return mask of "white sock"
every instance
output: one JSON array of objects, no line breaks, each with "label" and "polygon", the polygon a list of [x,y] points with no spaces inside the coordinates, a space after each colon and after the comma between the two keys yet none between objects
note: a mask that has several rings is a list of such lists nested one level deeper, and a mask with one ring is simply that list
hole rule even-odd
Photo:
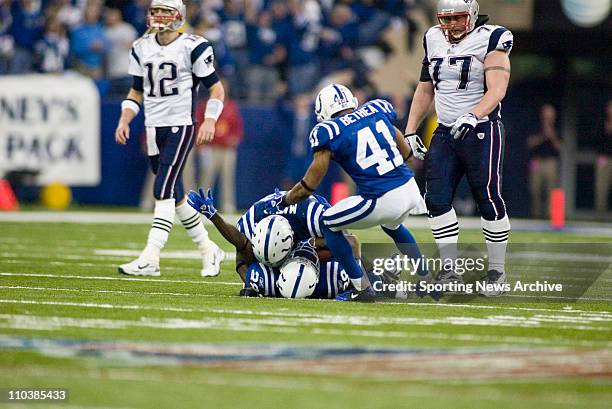
[{"label": "white sock", "polygon": [[488,252],[488,269],[503,272],[505,271],[505,257],[509,234],[511,227],[507,214],[500,220],[489,221],[481,218],[481,222]]},{"label": "white sock", "polygon": [[455,211],[453,208],[448,212],[439,216],[428,218],[434,238],[439,250],[442,266],[453,266],[457,256],[457,246],[459,231],[459,227]]},{"label": "white sock", "polygon": [[207,231],[205,228],[199,213],[194,209],[193,209],[186,201],[176,207],[176,214],[192,240],[199,246],[206,245],[209,240]]},{"label": "white sock", "polygon": [[154,219],[148,237],[147,244],[140,256],[144,259],[158,264],[161,250],[165,246],[172,228],[175,215],[175,199],[167,199],[163,200],[155,200]]}]

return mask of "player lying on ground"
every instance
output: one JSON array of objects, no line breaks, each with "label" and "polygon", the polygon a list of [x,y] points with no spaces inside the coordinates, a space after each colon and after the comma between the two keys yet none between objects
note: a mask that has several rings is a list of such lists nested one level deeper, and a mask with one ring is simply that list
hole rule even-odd
[{"label": "player lying on ground", "polygon": [[[204,38],[196,35],[182,34],[177,31],[185,23],[186,9],[182,0],[152,0],[146,24],[156,33],[146,34],[135,41],[130,51],[129,74],[133,76],[133,85],[122,105],[122,110],[115,134],[116,143],[126,145],[130,135],[129,124],[136,116],[144,102],[147,151],[155,178],[153,194],[155,198],[154,217],[145,248],[136,260],[119,266],[119,272],[130,275],[160,276],[160,254],[168,239],[176,214],[202,254],[202,276],[214,276],[218,274],[224,254],[215,243],[211,241],[198,213],[185,203],[185,196],[182,178],[182,171],[194,143],[201,144],[211,141],[214,136],[216,122],[223,108],[224,89],[215,72],[212,45]],[[210,95],[206,108],[205,119],[194,138],[193,101],[201,82],[209,91]]]},{"label": "player lying on ground", "polygon": [[[412,244],[410,257],[421,257],[415,239],[402,223],[409,214],[422,214],[427,210],[411,171],[404,162],[413,154],[423,160],[426,150],[417,135],[408,140],[409,147],[402,134],[393,124],[396,118],[394,108],[389,102],[379,99],[370,101],[358,108],[358,102],[349,89],[339,84],[331,84],[322,89],[316,97],[315,110],[319,124],[314,127],[309,136],[310,144],[313,151],[313,160],[303,179],[279,200],[271,200],[268,211],[277,212],[287,207],[301,202],[311,195],[320,184],[332,159],[339,163],[357,185],[358,195],[346,198],[323,212],[321,231],[329,248],[347,272],[355,289],[340,296],[342,300],[370,301],[374,296],[374,290],[362,283],[363,271],[352,256],[351,247],[342,233],[342,229],[364,229],[380,225],[384,232],[392,238],[402,252],[406,252],[406,243]],[[420,274],[427,276],[427,270],[420,270]]]},{"label": "player lying on ground", "polygon": [[[333,259],[320,236],[319,217],[325,209],[330,207],[326,199],[314,194],[301,204],[285,210],[284,214],[266,216],[263,211],[271,197],[279,197],[283,192],[276,192],[255,203],[239,220],[236,227],[225,222],[214,206],[210,191],[207,197],[200,188],[200,194],[192,191],[188,195],[188,203],[207,217],[215,226],[227,241],[236,248],[236,270],[245,285],[240,294],[247,296],[261,296],[295,298],[335,298],[338,293],[344,291],[351,285],[347,274],[338,262]],[[347,238],[352,245],[355,257],[359,258],[359,245],[356,237],[349,234]],[[386,283],[395,283],[400,276],[387,274],[384,278]],[[406,294],[381,293],[377,296],[405,298]]]}]

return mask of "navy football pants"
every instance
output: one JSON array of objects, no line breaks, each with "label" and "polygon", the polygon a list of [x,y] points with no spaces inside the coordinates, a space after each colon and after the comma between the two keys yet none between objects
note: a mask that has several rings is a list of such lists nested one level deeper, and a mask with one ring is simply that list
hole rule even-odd
[{"label": "navy football pants", "polygon": [[156,127],[154,137],[159,154],[149,156],[151,166],[152,170],[155,175],[154,190],[154,197],[158,200],[163,200],[173,198],[178,202],[184,198],[185,194],[182,178],[182,172],[189,154],[194,144],[194,125],[187,126],[163,127]]},{"label": "navy football pants", "polygon": [[482,217],[486,220],[499,220],[503,218],[506,212],[505,203],[501,195],[503,156],[505,134],[503,124],[499,121],[490,121],[479,124],[464,140],[454,140],[450,133],[450,128],[439,124],[434,134],[426,159],[426,188],[425,199],[429,216],[434,217],[444,214],[451,210],[454,194],[462,176],[466,175],[469,185]]}]

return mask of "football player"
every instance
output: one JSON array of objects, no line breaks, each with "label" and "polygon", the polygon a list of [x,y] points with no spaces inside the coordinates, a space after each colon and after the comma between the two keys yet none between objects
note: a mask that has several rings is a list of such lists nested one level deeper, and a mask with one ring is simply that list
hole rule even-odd
[{"label": "football player", "polygon": [[[509,54],[513,46],[513,34],[504,27],[486,24],[488,17],[479,15],[479,6],[476,0],[438,0],[437,15],[439,24],[427,30],[424,37],[424,56],[420,80],[414,95],[405,132],[407,138],[415,137],[417,128],[427,114],[434,100],[438,123],[426,159],[426,190],[425,197],[431,228],[445,266],[436,277],[439,282],[462,282],[462,277],[453,270],[453,262],[456,258],[459,227],[452,201],[457,185],[465,174],[481,215],[481,224],[488,250],[489,265],[486,282],[504,284],[507,279],[504,265],[510,225],[501,191],[502,168],[504,144],[504,130],[500,112],[501,102],[505,95],[510,75]],[[482,295],[491,296],[501,295],[501,291],[485,291]]]},{"label": "football player", "polygon": [[[310,145],[313,151],[313,160],[304,177],[286,194],[279,199],[271,200],[268,207],[273,212],[301,202],[311,195],[320,184],[332,159],[339,163],[357,185],[358,194],[343,200],[323,212],[321,229],[327,245],[349,275],[354,288],[338,296],[339,300],[368,302],[375,298],[374,291],[366,283],[362,283],[363,272],[353,257],[350,246],[342,233],[342,229],[363,229],[380,225],[384,232],[392,238],[402,252],[406,251],[406,244],[413,244],[407,253],[412,257],[421,257],[415,239],[402,224],[407,215],[425,213],[425,205],[411,171],[404,162],[413,154],[419,159],[423,159],[427,149],[416,135],[405,141],[401,132],[393,124],[397,116],[393,107],[388,101],[380,99],[372,100],[359,107],[357,100],[347,87],[337,84],[330,84],[319,92],[315,101],[315,112],[320,123],[313,128],[309,136]],[[426,270],[419,273],[427,274]]]},{"label": "football player", "polygon": [[[236,270],[243,282],[247,282],[246,277],[247,269],[255,260],[271,267],[279,267],[294,248],[294,244],[312,240],[319,254],[321,260],[326,261],[331,258],[331,254],[327,249],[321,231],[321,216],[330,206],[326,199],[318,195],[312,195],[298,205],[279,210],[277,214],[269,215],[265,211],[271,199],[282,197],[285,193],[278,190],[253,204],[239,219],[235,226],[228,223],[217,213],[210,189],[207,196],[201,188],[198,192],[190,191],[187,197],[188,204],[211,221],[224,238],[236,248]],[[348,235],[349,246],[354,257],[359,258],[359,244],[355,236]]]},{"label": "football player", "polygon": [[[181,0],[153,0],[147,16],[147,23],[152,33],[146,34],[133,43],[130,54],[129,74],[133,76],[133,85],[122,105],[122,110],[115,133],[115,139],[118,144],[126,144],[130,136],[129,124],[144,105],[147,148],[152,170],[155,175],[154,194],[155,200],[154,217],[145,248],[136,260],[119,266],[119,271],[124,274],[154,276],[160,275],[160,252],[167,240],[176,215],[200,250],[203,258],[202,276],[213,276],[218,274],[224,254],[209,238],[198,213],[186,203],[182,179],[182,171],[189,153],[195,143],[200,144],[211,141],[214,137],[216,121],[223,110],[224,90],[213,66],[214,56],[211,44],[204,37],[178,33],[186,18],[186,7]],[[193,101],[200,83],[208,89],[210,94],[205,113],[205,119],[194,138]]]}]

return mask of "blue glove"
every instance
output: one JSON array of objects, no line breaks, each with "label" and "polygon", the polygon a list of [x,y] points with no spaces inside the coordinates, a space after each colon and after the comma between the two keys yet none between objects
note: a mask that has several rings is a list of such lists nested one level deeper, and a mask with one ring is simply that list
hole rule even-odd
[{"label": "blue glove", "polygon": [[278,188],[275,188],[274,194],[270,200],[269,198],[263,209],[264,214],[268,215],[272,215],[276,214],[281,213],[285,206],[282,206],[281,203],[286,195],[286,193],[281,193]]},{"label": "blue glove", "polygon": [[206,218],[210,219],[217,213],[217,209],[214,206],[214,201],[211,190],[209,188],[206,196],[203,189],[199,188],[199,193],[194,191],[190,191],[187,196],[187,201],[190,206],[205,216]]},{"label": "blue glove", "polygon": [[477,117],[472,113],[467,113],[458,118],[454,123],[452,127],[450,132],[455,140],[459,139],[463,139],[470,133],[474,130],[478,122]]}]

